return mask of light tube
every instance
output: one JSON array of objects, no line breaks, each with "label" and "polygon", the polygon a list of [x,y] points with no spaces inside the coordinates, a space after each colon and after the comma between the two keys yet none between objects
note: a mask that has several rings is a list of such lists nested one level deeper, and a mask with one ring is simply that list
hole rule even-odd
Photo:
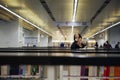
[{"label": "light tube", "polygon": [[73,14],[73,18],[72,20],[74,23],[76,14],[77,8],[78,0],[75,0],[74,3],[74,7]]},{"label": "light tube", "polygon": [[19,18],[28,23],[36,28],[49,35],[51,36],[53,35],[49,33],[36,25],[32,23],[26,19],[17,14],[11,10],[7,8],[0,4],[0,7],[5,10],[9,12]]},{"label": "light tube", "polygon": [[118,22],[114,24],[100,31],[99,31],[89,37],[92,37],[98,34],[103,32],[104,31],[109,29],[119,24],[120,24],[120,22]]}]

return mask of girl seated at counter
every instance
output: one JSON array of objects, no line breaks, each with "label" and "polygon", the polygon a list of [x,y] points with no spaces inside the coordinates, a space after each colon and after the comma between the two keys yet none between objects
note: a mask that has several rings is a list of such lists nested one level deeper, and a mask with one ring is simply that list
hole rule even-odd
[{"label": "girl seated at counter", "polygon": [[75,34],[74,37],[74,41],[71,46],[71,50],[76,50],[80,48],[84,48],[85,46],[86,45],[82,43],[82,36],[78,33],[79,34]]}]

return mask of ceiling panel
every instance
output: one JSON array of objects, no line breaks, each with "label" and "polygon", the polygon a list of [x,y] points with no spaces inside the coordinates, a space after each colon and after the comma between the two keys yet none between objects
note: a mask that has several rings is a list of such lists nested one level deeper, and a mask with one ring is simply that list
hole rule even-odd
[{"label": "ceiling panel", "polygon": [[[47,3],[51,11],[57,22],[71,22],[72,21],[73,11],[74,0],[51,0],[53,1],[49,0],[45,0]],[[67,36],[67,40],[71,40],[71,36],[72,26],[60,26],[60,28],[65,36]],[[84,26],[75,26],[73,30],[74,33],[72,34],[76,33],[79,33],[83,30]]]},{"label": "ceiling panel", "polygon": [[92,17],[103,3],[105,0],[79,0],[78,4],[77,15],[76,13],[77,17],[76,15],[76,21],[81,22],[89,22]]},{"label": "ceiling panel", "polygon": [[0,20],[6,21],[9,22],[14,20],[18,20],[14,17],[16,16],[14,16],[8,12],[1,8],[0,9]]},{"label": "ceiling panel", "polygon": [[[88,28],[88,32],[87,30],[85,34],[87,36],[89,36],[107,27],[110,25],[111,25],[120,20],[120,0],[111,0],[111,1],[107,6],[107,8],[106,6],[100,14],[99,14],[93,22],[93,24]],[[87,34],[90,33],[92,34]]]},{"label": "ceiling panel", "polygon": [[24,2],[27,7],[29,11],[30,12],[27,12],[32,14],[28,17],[32,19],[29,20],[31,20],[42,28],[51,33],[55,30],[57,30],[57,26],[56,28],[53,23],[54,23],[46,11],[42,5],[39,0],[30,0],[32,1],[28,0],[25,0]]},{"label": "ceiling panel", "polygon": [[[62,35],[60,34],[58,28],[52,23],[54,23],[44,8],[40,2],[40,0],[0,0],[0,3],[9,8],[18,14],[19,14],[30,21],[47,31],[54,34],[53,35],[54,37],[58,36],[57,38],[59,38],[58,34],[59,35]],[[105,21],[106,22],[113,22],[113,23],[119,20],[120,20],[120,0],[111,0],[111,1],[103,10],[94,20],[92,24],[86,29],[85,36],[89,36],[98,31],[104,28],[106,26],[101,27],[103,24],[107,26],[111,24],[106,25]],[[45,0],[53,15],[57,22],[71,22],[72,20],[73,8],[74,0]],[[76,22],[90,22],[90,19],[93,17],[97,10],[98,10],[105,0],[79,0],[78,5],[76,17]],[[72,28],[70,25],[69,27],[65,26],[61,27],[60,25],[60,27],[64,35],[66,35],[68,39],[71,38],[71,34]],[[75,27],[74,28],[74,33],[81,33],[81,31],[86,27],[82,26],[77,26]],[[57,35],[55,34],[56,32],[57,34]]]},{"label": "ceiling panel", "polygon": [[58,29],[53,25],[53,22],[49,16],[46,11],[43,7],[39,0],[11,0],[13,1],[9,0],[1,0],[0,3],[12,10],[23,17],[31,22],[36,25],[40,27],[50,33],[55,33],[52,31],[56,30]]},{"label": "ceiling panel", "polygon": [[59,22],[72,21],[73,5],[74,0],[45,0],[47,3],[52,13],[56,20],[57,21]]}]

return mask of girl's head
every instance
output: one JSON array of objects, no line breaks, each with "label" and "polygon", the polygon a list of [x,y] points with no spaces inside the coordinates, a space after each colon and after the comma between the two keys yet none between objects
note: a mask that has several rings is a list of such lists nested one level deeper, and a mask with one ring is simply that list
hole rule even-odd
[{"label": "girl's head", "polygon": [[82,36],[78,33],[74,35],[74,41],[78,41],[79,38],[83,39],[82,38]]}]

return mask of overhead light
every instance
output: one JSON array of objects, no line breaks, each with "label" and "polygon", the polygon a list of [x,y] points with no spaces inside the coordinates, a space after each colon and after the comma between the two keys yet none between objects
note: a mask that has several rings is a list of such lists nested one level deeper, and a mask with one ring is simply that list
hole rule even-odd
[{"label": "overhead light", "polygon": [[57,43],[63,42],[67,42],[72,43],[74,41],[68,40],[52,40],[52,42]]},{"label": "overhead light", "polygon": [[109,29],[119,24],[120,24],[120,22],[118,22],[114,24],[100,31],[99,31],[96,33],[90,36],[91,37],[92,37],[100,33],[104,32],[104,31]]},{"label": "overhead light", "polygon": [[87,40],[89,40],[88,36],[86,39]]},{"label": "overhead light", "polygon": [[[73,13],[72,22],[75,22],[75,19],[77,10],[78,0],[74,0],[74,4]],[[73,36],[74,28],[74,26],[72,26],[71,36]],[[72,40],[72,37],[71,38]]]},{"label": "overhead light", "polygon": [[28,23],[36,28],[49,35],[51,36],[53,35],[49,33],[36,25],[24,18],[17,14],[11,10],[7,8],[0,4],[0,7],[5,10],[9,12],[19,18]]},{"label": "overhead light", "polygon": [[97,41],[93,40],[89,40],[86,42],[91,43],[95,43]]},{"label": "overhead light", "polygon": [[75,19],[77,10],[78,0],[74,0],[74,4],[73,15],[72,21],[75,22]]}]

